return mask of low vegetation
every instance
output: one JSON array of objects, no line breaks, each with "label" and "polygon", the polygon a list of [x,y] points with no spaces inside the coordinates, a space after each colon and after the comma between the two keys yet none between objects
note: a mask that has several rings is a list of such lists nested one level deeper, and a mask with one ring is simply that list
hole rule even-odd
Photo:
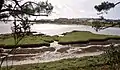
[{"label": "low vegetation", "polygon": [[[38,35],[35,36],[31,35],[30,36],[26,36],[20,41],[18,45],[22,45],[31,44],[41,44],[39,45],[44,44],[44,45],[47,44],[48,45],[50,43],[54,41],[54,40],[51,36],[41,35],[36,36]],[[11,35],[3,36],[5,35],[1,35],[0,41],[0,45],[8,46],[7,45],[13,46],[12,45],[14,46],[15,42],[14,43],[14,39]]]},{"label": "low vegetation", "polygon": [[120,36],[106,35],[94,34],[90,32],[86,31],[72,31],[74,32],[64,33],[64,36],[63,37],[59,37],[58,40],[58,42],[63,42],[61,43],[66,42],[66,43],[69,42],[75,42],[84,41],[88,41],[92,39],[100,40],[108,38],[120,38]]},{"label": "low vegetation", "polygon": [[110,48],[107,49],[105,53],[97,56],[86,56],[81,58],[77,58],[65,59],[57,61],[42,63],[33,64],[19,65],[13,66],[11,67],[12,66],[6,67],[2,67],[1,70],[7,70],[5,69],[14,70],[119,70],[120,68],[120,59],[119,61],[120,57],[120,47],[118,46],[114,47],[116,46],[111,45]]},{"label": "low vegetation", "polygon": [[[33,44],[37,44],[36,48],[37,47],[42,46],[46,45],[44,46],[49,46],[51,42],[55,41],[59,41],[57,42],[61,44],[64,43],[70,44],[69,43],[71,44],[73,42],[83,42],[92,40],[96,39],[94,40],[102,40],[108,38],[112,38],[119,39],[120,37],[120,36],[106,35],[94,34],[90,32],[86,31],[72,31],[74,32],[63,33],[64,36],[59,36],[61,37],[57,36],[53,36],[41,35],[34,35],[26,36],[20,41],[18,45],[24,45],[22,46],[27,45],[29,46]],[[8,46],[13,47],[15,43],[14,40],[13,36],[11,34],[8,34],[4,35],[0,35],[0,47],[1,47],[5,46],[10,47]]]},{"label": "low vegetation", "polygon": [[[31,64],[27,65],[15,66],[9,70],[79,70],[92,69],[97,70],[94,68],[98,68],[96,67],[98,66],[94,67],[94,65],[99,64],[103,64],[102,59],[103,61],[102,57],[100,60],[99,57],[101,56],[96,56],[98,57],[85,57],[81,58],[67,59],[62,60],[58,61],[45,63],[37,64]],[[7,67],[3,67],[2,70],[5,70],[6,68]]]},{"label": "low vegetation", "polygon": [[[97,56],[90,56],[79,58],[65,59],[57,61],[44,63],[33,64],[21,65],[6,67],[2,67],[2,69],[0,70],[7,70],[5,69],[14,70],[108,70],[113,69],[111,70],[116,70],[116,67],[119,70],[120,63],[119,62],[119,58],[120,58],[119,54],[120,50],[119,51],[120,47],[119,46],[114,48],[112,45],[104,54]],[[57,41],[62,42],[81,41],[86,41],[92,39],[97,39],[114,38],[120,38],[119,36],[105,35],[94,34],[90,32],[84,31],[75,31],[71,32],[62,34],[65,35],[61,37],[55,36],[51,37],[51,36],[42,35],[38,35],[34,36],[33,35],[29,36],[24,36],[26,37],[22,39],[19,44],[34,44],[49,43],[55,40],[59,40]],[[11,45],[15,44],[14,43],[14,41],[12,37],[10,36],[12,35],[7,35],[3,36],[1,34],[0,43],[0,44]],[[3,37],[4,36],[4,40]]]},{"label": "low vegetation", "polygon": [[[80,58],[66,59],[61,60],[52,62],[44,63],[32,64],[26,65],[22,65],[18,66],[8,67],[9,70],[110,70],[111,68],[111,64],[105,61],[107,60],[102,56],[104,55],[100,55],[98,56],[92,56]],[[6,70],[6,67],[3,67],[2,70]]]}]

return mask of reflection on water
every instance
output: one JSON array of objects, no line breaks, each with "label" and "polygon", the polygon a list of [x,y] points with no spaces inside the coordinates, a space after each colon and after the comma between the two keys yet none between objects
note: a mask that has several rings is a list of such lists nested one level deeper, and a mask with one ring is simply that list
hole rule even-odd
[{"label": "reflection on water", "polygon": [[12,26],[10,22],[10,24],[8,23],[5,24],[4,22],[0,22],[0,34],[11,33],[12,31],[11,30],[11,26]]},{"label": "reflection on water", "polygon": [[114,35],[120,35],[120,28],[113,28],[113,27],[102,30],[98,32],[95,31],[94,28],[90,27],[92,26],[82,25],[70,25],[56,24],[34,24],[32,27],[32,31],[36,31],[40,33],[40,32],[48,35],[56,35],[61,34],[66,32],[70,32],[74,30],[83,31],[89,31],[94,33],[99,34]]},{"label": "reflection on water", "polygon": [[[45,34],[50,35],[58,35],[66,32],[70,32],[74,30],[83,31],[88,31],[98,34],[114,35],[120,35],[120,28],[115,28],[113,27],[102,30],[98,32],[95,31],[94,28],[90,27],[92,26],[82,25],[71,25],[57,24],[50,24],[46,23],[48,24],[34,24],[31,26],[31,30],[33,31],[37,31],[36,32]],[[5,22],[0,22],[0,33],[11,33],[11,29],[10,28],[12,25],[10,23],[6,24],[3,23]]]}]

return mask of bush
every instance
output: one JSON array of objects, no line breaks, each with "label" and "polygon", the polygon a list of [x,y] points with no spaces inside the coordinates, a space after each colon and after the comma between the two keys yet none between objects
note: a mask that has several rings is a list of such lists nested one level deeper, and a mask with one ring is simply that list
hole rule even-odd
[{"label": "bush", "polygon": [[114,46],[114,44],[111,44],[109,48],[105,51],[105,62],[106,62],[111,65],[111,68],[115,70],[120,68],[119,66],[120,64],[120,46]]}]

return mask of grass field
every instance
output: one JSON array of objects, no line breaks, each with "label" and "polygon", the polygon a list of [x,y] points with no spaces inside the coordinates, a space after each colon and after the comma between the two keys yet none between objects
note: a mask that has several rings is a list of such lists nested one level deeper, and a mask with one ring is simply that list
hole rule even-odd
[{"label": "grass field", "polygon": [[[9,70],[110,70],[111,67],[110,64],[107,63],[107,58],[106,58],[102,55],[98,55],[100,56],[91,56],[79,58],[65,59],[57,61],[44,63],[33,64],[23,65],[17,66],[9,67],[8,66]],[[51,41],[58,40],[58,42],[64,42],[79,41],[86,41],[92,39],[98,39],[113,38],[120,38],[119,36],[105,35],[94,34],[90,32],[84,31],[80,32],[76,31],[72,31],[74,32],[64,33],[64,36],[63,37],[53,36],[54,37],[42,35],[43,36],[27,36],[21,40],[19,44],[35,44],[46,43],[50,43]],[[10,45],[14,44],[14,39],[10,36],[5,37],[4,40],[1,36],[0,40],[0,44],[3,44]],[[6,70],[7,67],[2,67],[2,69],[0,70]]]},{"label": "grass field", "polygon": [[[91,56],[79,58],[67,59],[65,59],[57,61],[44,63],[35,64],[23,65],[18,66],[14,66],[9,70],[109,70],[110,69],[110,65],[106,63],[105,64],[105,60],[104,57],[101,55],[97,56]],[[6,67],[3,67],[2,70],[6,70]]]},{"label": "grass field", "polygon": [[[42,35],[38,36],[34,36],[30,35],[32,36],[25,36],[19,43],[19,45],[24,44],[48,44],[53,41],[55,40],[52,38],[53,37]],[[3,38],[3,35],[0,39],[0,44],[7,45],[14,45],[15,44],[14,39],[12,36],[8,36]]]},{"label": "grass field", "polygon": [[58,40],[58,42],[70,42],[83,41],[87,41],[93,39],[98,39],[102,40],[100,39],[113,38],[120,38],[120,36],[106,35],[94,34],[90,32],[86,31],[72,31],[74,32],[66,33],[65,33],[63,37],[59,37]]},{"label": "grass field", "polygon": [[[100,39],[100,40],[108,38],[120,38],[120,36],[106,35],[94,34],[90,32],[86,31],[72,31],[74,32],[64,33],[64,36],[62,37],[56,36],[52,36],[40,35],[36,36],[38,35],[35,36],[31,35],[30,36],[26,36],[20,41],[18,45],[31,44],[49,44],[54,41],[57,40],[59,42],[64,42],[62,43],[70,42],[85,41],[87,41],[93,39]],[[14,39],[11,35],[0,35],[0,45],[14,45],[15,44]]]}]

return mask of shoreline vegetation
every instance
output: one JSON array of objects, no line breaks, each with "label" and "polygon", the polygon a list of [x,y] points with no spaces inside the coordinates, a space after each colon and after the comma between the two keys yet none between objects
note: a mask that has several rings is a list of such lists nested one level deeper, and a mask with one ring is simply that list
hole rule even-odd
[{"label": "shoreline vegetation", "polygon": [[[97,41],[98,43],[101,42],[105,42],[102,44],[109,43],[110,42],[111,44],[111,42],[109,40],[120,40],[120,36],[109,35],[95,34],[92,33],[88,31],[73,31],[71,32],[64,33],[61,35],[65,35],[61,37],[58,37],[58,43],[63,45],[68,44],[78,44],[76,43],[83,44],[88,44],[93,42],[96,42],[97,45]],[[108,41],[109,41],[109,42],[106,42]],[[94,44],[95,44],[95,43],[94,43]]]},{"label": "shoreline vegetation", "polygon": [[[119,19],[106,19],[106,20],[101,20],[100,18],[71,18],[71,19],[68,19],[68,18],[57,18],[57,19],[41,19],[41,20],[36,20],[35,18],[34,20],[29,20],[29,21],[31,24],[41,24],[42,23],[43,24],[43,23],[50,23],[50,24],[77,24],[77,25],[89,25],[89,26],[94,26],[94,24],[91,23],[95,21],[96,22],[97,21],[98,23],[104,23],[105,25],[104,26],[110,26],[113,25],[114,22],[116,24],[116,23],[120,23],[120,20]],[[120,25],[116,25],[112,27],[120,27]],[[13,20],[3,20],[3,21],[13,21]],[[17,20],[17,21],[20,21],[20,20]],[[103,26],[103,25],[102,25]]]},{"label": "shoreline vegetation", "polygon": [[[79,58],[74,58],[64,59],[56,61],[41,63],[31,64],[17,65],[10,67],[12,66],[7,67],[8,69],[13,70],[110,70],[111,69],[111,65],[113,64],[109,63],[109,62],[108,58],[105,58],[105,54],[100,54],[102,55],[92,56],[86,56]],[[6,70],[6,67],[2,67],[2,70]],[[114,67],[120,66],[118,65]]]},{"label": "shoreline vegetation", "polygon": [[[67,32],[62,34],[62,36],[56,36],[58,35],[52,36],[48,36],[43,34],[35,35],[25,36],[20,42],[17,47],[26,48],[38,47],[45,46],[49,46],[52,42],[56,41],[60,44],[64,45],[75,44],[107,44],[116,43],[120,43],[120,36],[110,35],[94,34],[90,32],[86,31],[74,31],[70,32]],[[107,70],[111,69],[111,65],[112,65],[111,63],[107,62],[108,58],[105,58],[104,54],[96,56],[87,56],[79,58],[74,58],[64,59],[57,61],[48,62],[44,63],[30,64],[21,65],[17,65],[10,67],[12,66],[6,67],[2,67],[1,70],[6,70],[6,68],[10,69],[11,70],[104,70],[108,69]],[[7,49],[15,48],[14,47],[14,40],[12,36],[12,34],[1,34],[0,37],[0,48]],[[35,55],[30,55],[30,57],[33,56]],[[119,64],[118,66],[120,66]]]},{"label": "shoreline vegetation", "polygon": [[[69,45],[80,44],[80,47],[82,44],[87,45],[107,45],[112,43],[119,44],[120,44],[120,36],[110,35],[94,34],[90,32],[86,31],[73,31],[71,32],[67,32],[60,35],[62,36],[57,35],[53,36],[50,36],[42,34],[35,35],[31,34],[30,36],[25,36],[19,43],[16,47],[17,48],[19,47],[24,49],[25,48],[35,48],[45,46],[49,47],[52,42],[56,41],[61,45]],[[102,55],[92,56],[87,56],[79,58],[72,58],[64,59],[57,61],[48,62],[42,63],[33,64],[17,65],[10,67],[12,66],[6,67],[2,67],[1,70],[6,70],[6,68],[10,69],[11,70],[107,70],[111,69],[111,64],[107,62],[108,58],[105,58],[104,54],[100,54]],[[0,34],[0,49],[10,49],[15,48],[14,45],[14,39],[12,35],[13,34]],[[69,23],[67,19],[67,23],[65,20],[62,20],[58,22],[58,20],[55,21],[57,22],[43,22],[45,21],[30,22],[33,24],[44,23],[61,24],[73,24],[88,25],[92,26],[91,22],[88,22],[88,20],[79,21],[79,19],[76,23],[76,20],[69,21]],[[54,51],[56,49],[52,48],[48,48],[44,50],[50,50]],[[23,56],[26,57],[31,57],[36,55],[26,55],[28,56]],[[20,58],[24,58],[20,56],[16,56],[15,58],[22,59]],[[39,51],[41,50],[36,51],[36,49],[31,52],[35,52],[34,53]],[[106,24],[106,26],[112,25],[110,24]],[[12,58],[11,56],[9,59]],[[26,51],[28,51],[27,49]],[[41,51],[43,51],[42,49]],[[119,64],[118,66],[120,66]]]},{"label": "shoreline vegetation", "polygon": [[[68,32],[61,34],[64,36],[56,36],[58,35],[52,36],[48,36],[43,34],[35,35],[25,36],[19,43],[16,47],[16,48],[19,47],[24,48],[28,48],[46,46],[50,46],[50,42],[51,43],[55,41],[59,42],[57,43],[62,45],[77,44],[107,44],[116,43],[120,43],[120,36],[108,35],[93,34],[93,33],[86,31],[71,31],[73,32]],[[9,49],[14,48],[14,37],[13,39],[12,34],[1,34],[0,37],[0,48]]]},{"label": "shoreline vegetation", "polygon": [[[34,35],[26,36],[20,41],[16,47],[17,49],[17,47],[26,48],[31,48],[34,47],[32,48],[36,47],[45,46],[49,46],[51,42],[55,41],[53,40],[55,39],[51,37],[46,35],[40,35],[42,34],[38,35]],[[12,35],[13,34],[7,34],[9,35],[4,34],[6,35],[3,34],[1,35],[0,36],[0,48],[2,48],[9,49],[14,48],[14,39]]]},{"label": "shoreline vegetation", "polygon": [[[72,19],[64,18],[59,18],[57,19],[43,19],[39,20],[33,19],[35,20],[29,20],[29,21],[31,25],[36,24],[47,24],[45,23],[54,24],[58,24],[71,25],[86,25],[94,27],[95,26],[108,27],[120,27],[119,22],[120,24],[120,20],[118,19],[110,19],[102,20],[99,18],[70,18]],[[12,20],[3,20],[6,21],[14,21]],[[21,20],[16,20],[19,21]]]},{"label": "shoreline vegetation", "polygon": [[[91,22],[95,22],[97,24],[98,23],[102,24],[100,25],[103,26],[105,26],[109,27],[110,26],[116,27],[120,27],[120,25],[116,25],[116,23],[120,23],[120,20],[119,19],[113,20],[115,19],[110,19],[102,20],[99,18],[70,18],[72,19],[64,18],[60,18],[56,19],[47,19],[35,20],[31,20],[29,21],[33,24],[39,24],[43,23],[41,24],[45,23],[56,24],[63,24],[72,25],[70,24],[83,25],[94,26],[95,24]],[[115,25],[113,26],[113,22]],[[103,25],[102,23],[103,23],[105,24]],[[97,23],[96,22],[97,20]]]}]

